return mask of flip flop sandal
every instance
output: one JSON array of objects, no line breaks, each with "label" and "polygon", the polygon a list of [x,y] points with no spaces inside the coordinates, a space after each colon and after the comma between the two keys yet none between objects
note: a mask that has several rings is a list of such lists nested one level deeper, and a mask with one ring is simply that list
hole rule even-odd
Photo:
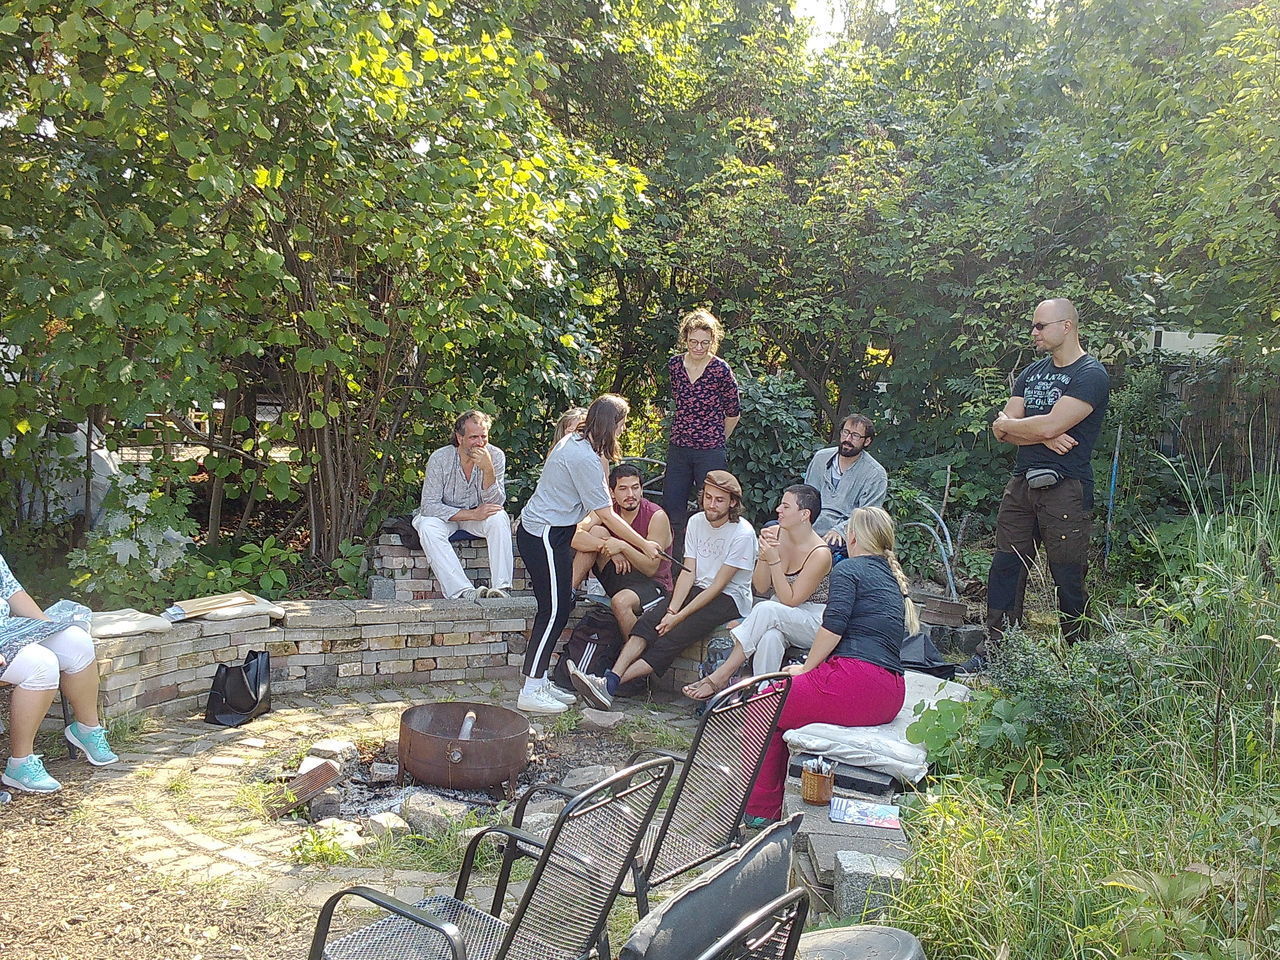
[{"label": "flip flop sandal", "polygon": [[[708,678],[703,678],[695,682],[687,685],[682,689],[682,693],[688,698],[700,702],[708,701],[724,688]],[[689,691],[693,689],[700,689],[702,688],[710,688],[710,692],[704,696],[698,696]]]}]

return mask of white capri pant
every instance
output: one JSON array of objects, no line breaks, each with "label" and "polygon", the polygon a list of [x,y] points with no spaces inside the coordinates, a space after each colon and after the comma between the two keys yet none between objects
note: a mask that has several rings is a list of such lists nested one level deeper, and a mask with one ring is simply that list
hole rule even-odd
[{"label": "white capri pant", "polygon": [[80,627],[71,626],[43,640],[23,647],[0,674],[0,681],[26,690],[53,690],[59,687],[61,673],[75,674],[80,672],[95,662],[94,644],[90,634]]},{"label": "white capri pant", "polygon": [[753,676],[780,670],[786,648],[790,645],[810,649],[821,626],[825,604],[808,602],[792,607],[775,600],[756,601],[745,620],[730,632],[749,657],[754,656],[752,667]]}]

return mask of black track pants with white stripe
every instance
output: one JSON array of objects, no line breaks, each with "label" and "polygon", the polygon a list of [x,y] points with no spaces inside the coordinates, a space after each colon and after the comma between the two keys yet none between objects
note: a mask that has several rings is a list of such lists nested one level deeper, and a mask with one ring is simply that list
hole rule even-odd
[{"label": "black track pants with white stripe", "polygon": [[573,553],[571,543],[575,530],[575,526],[547,527],[541,536],[533,536],[520,525],[517,529],[517,545],[537,602],[537,611],[530,634],[524,660],[523,672],[526,677],[541,678],[547,674],[551,657],[573,609],[572,565]]}]

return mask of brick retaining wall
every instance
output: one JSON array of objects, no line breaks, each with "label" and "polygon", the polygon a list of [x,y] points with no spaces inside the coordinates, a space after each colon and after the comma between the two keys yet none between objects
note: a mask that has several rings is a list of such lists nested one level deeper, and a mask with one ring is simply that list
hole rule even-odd
[{"label": "brick retaining wall", "polygon": [[[162,714],[183,714],[202,710],[217,663],[240,662],[251,649],[271,652],[273,690],[282,693],[383,685],[420,685],[462,679],[492,679],[512,677],[520,667],[536,605],[531,597],[488,600],[356,601],[287,601],[284,620],[272,622],[265,615],[225,621],[196,620],[175,624],[171,631],[96,641],[106,714],[113,717],[137,711]],[[694,678],[703,650],[691,648],[656,685],[671,690]]]},{"label": "brick retaining wall", "polygon": [[[405,546],[398,534],[383,533],[373,547],[371,559],[370,596],[374,599],[408,601],[440,598],[442,596],[425,555],[421,550]],[[490,586],[486,542],[482,539],[473,539],[453,543],[466,574],[473,584]],[[512,590],[513,595],[531,595],[524,565],[517,552],[515,556]]]},{"label": "brick retaining wall", "polygon": [[[512,598],[471,601],[441,599],[422,552],[404,547],[397,535],[384,534],[374,548],[372,585],[390,595],[377,600],[284,601],[285,617],[278,622],[262,616],[223,621],[194,620],[175,624],[169,632],[96,640],[105,711],[112,718],[137,711],[168,715],[202,712],[217,664],[240,662],[251,649],[271,652],[273,692],[285,693],[384,685],[420,685],[446,681],[508,678],[518,673],[536,609],[521,560],[517,555]],[[691,646],[653,686],[672,691],[695,679],[706,644]],[[488,582],[487,548],[482,539],[457,545],[465,568],[474,581]],[[570,620],[565,637],[585,607],[580,605]]]}]

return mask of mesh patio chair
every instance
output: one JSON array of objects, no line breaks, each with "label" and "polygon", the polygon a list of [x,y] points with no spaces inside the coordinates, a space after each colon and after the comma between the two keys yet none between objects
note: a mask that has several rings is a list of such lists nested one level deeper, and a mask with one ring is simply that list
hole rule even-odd
[{"label": "mesh patio chair", "polygon": [[[321,910],[311,945],[310,960],[359,960],[381,958],[411,958],[415,960],[586,960],[599,956],[596,947],[603,939],[608,915],[675,766],[670,758],[659,758],[629,767],[570,799],[545,839],[500,824],[483,829],[468,845],[453,897],[435,895],[412,906],[364,887],[353,887],[332,896]],[[539,856],[526,890],[508,921],[501,919],[504,893],[497,891],[489,913],[463,902],[478,847],[490,833],[506,836],[502,875],[507,876],[518,849],[538,849]],[[331,943],[326,943],[333,914],[340,900],[351,895],[375,904],[392,914]]]},{"label": "mesh patio chair", "polygon": [[796,957],[808,909],[808,892],[803,888],[796,888],[745,918],[709,948],[692,960],[792,960]]},{"label": "mesh patio chair", "polygon": [[[742,841],[742,816],[791,686],[791,675],[779,673],[753,677],[725,689],[710,699],[686,754],[656,749],[637,750],[628,761],[634,763],[644,756],[667,757],[682,763],[664,810],[647,831],[632,871],[632,888],[621,890],[622,896],[635,897],[640,917],[649,911],[649,890],[736,848]],[[567,793],[561,788],[549,785],[535,785],[520,798],[512,821],[519,827],[530,798],[537,792]],[[500,886],[506,882],[505,874],[499,878]]]}]

